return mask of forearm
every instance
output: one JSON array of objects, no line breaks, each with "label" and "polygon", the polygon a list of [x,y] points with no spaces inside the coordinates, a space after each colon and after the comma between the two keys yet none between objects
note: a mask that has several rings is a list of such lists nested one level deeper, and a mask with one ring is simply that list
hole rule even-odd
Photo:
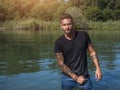
[{"label": "forearm", "polygon": [[96,79],[99,80],[102,78],[102,74],[100,66],[98,57],[94,48],[92,44],[92,43],[88,45],[88,49],[92,60],[96,68],[95,75]]},{"label": "forearm", "polygon": [[95,76],[96,80],[98,81],[102,78],[102,74],[99,62],[98,57],[94,56],[93,60],[93,64],[94,63],[96,67]]},{"label": "forearm", "polygon": [[62,67],[59,65],[61,69],[64,73],[72,78],[76,81],[78,77],[78,76],[73,73],[67,65],[65,65]]},{"label": "forearm", "polygon": [[64,64],[64,58],[62,54],[63,53],[56,53],[56,59],[57,57],[58,64],[62,71],[73,79],[77,82],[81,84],[85,82],[86,82],[86,81],[85,77],[81,75],[79,76],[78,76],[72,72],[68,66]]},{"label": "forearm", "polygon": [[93,53],[91,56],[91,57],[96,68],[96,69],[100,69],[100,66],[98,57],[96,53]]},{"label": "forearm", "polygon": [[86,82],[86,78],[82,75],[78,76],[73,73],[67,65],[64,65],[64,67],[60,69],[64,72],[64,73],[68,75],[77,82],[81,84],[85,82]]},{"label": "forearm", "polygon": [[74,79],[75,80],[77,80],[78,76],[73,73],[68,66],[64,64],[64,58],[62,54],[63,53],[56,53],[56,58],[58,62],[58,64],[60,68],[62,71],[63,72],[67,75]]}]

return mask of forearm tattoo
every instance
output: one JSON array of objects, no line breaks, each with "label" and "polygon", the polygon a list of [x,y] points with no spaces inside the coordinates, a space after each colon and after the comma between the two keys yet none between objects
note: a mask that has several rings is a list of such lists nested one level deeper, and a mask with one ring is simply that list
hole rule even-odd
[{"label": "forearm tattoo", "polygon": [[94,61],[94,59],[98,59],[98,57],[95,53],[95,55],[91,55],[91,57]]},{"label": "forearm tattoo", "polygon": [[64,64],[64,58],[62,53],[56,53],[56,57],[58,61],[58,63],[61,69],[65,74],[70,75],[72,74],[72,72],[67,65]]}]

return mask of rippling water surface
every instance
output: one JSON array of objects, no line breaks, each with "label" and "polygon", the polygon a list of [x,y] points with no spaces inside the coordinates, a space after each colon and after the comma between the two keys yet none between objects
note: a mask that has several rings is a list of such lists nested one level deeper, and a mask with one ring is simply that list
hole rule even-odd
[{"label": "rippling water surface", "polygon": [[[62,33],[61,31],[50,31],[52,32],[44,31],[16,31],[12,30],[10,31],[4,30],[6,31],[0,31],[0,90],[61,90],[61,85],[60,87],[61,81],[60,82],[61,74],[61,73],[57,65],[53,49],[55,39],[59,37]],[[119,90],[120,88],[120,68],[119,70],[120,64],[120,31],[107,31],[105,30],[101,31],[88,31],[99,57],[103,75],[102,81],[96,82],[94,78],[94,74],[95,68],[90,59],[88,57],[89,65],[89,70],[93,84],[93,90]]]}]

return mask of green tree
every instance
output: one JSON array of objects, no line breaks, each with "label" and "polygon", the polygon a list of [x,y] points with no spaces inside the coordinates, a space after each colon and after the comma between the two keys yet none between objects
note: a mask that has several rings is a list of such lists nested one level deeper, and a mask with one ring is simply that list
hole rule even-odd
[{"label": "green tree", "polygon": [[111,9],[120,9],[120,1],[118,0],[96,0],[96,2],[97,6],[101,9],[106,9],[104,8]]},{"label": "green tree", "polygon": [[54,0],[55,1],[51,1],[41,2],[36,5],[35,6],[31,11],[31,16],[37,18],[48,21],[49,20],[53,20],[57,17],[64,12],[66,11],[64,10],[68,7],[64,5],[66,4],[64,3],[59,3],[58,1]]},{"label": "green tree", "polygon": [[70,13],[68,14],[72,15],[73,18],[75,23],[75,28],[78,29],[84,29],[88,28],[87,21],[85,17],[83,16],[82,11],[80,8],[76,7],[69,7],[66,11],[66,13]]},{"label": "green tree", "polygon": [[84,15],[90,20],[97,21],[103,21],[103,14],[102,10],[97,7],[93,7],[89,8],[84,11]]},{"label": "green tree", "polygon": [[114,20],[115,20],[119,19],[120,13],[119,14],[120,10],[120,4],[119,0],[96,0],[96,5],[92,7],[90,6],[86,9],[85,9],[84,13],[85,11],[85,16],[90,20],[99,21],[97,20],[101,21]]},{"label": "green tree", "polygon": [[7,13],[5,9],[5,8],[2,7],[1,2],[0,5],[0,21],[5,21],[7,14]]}]

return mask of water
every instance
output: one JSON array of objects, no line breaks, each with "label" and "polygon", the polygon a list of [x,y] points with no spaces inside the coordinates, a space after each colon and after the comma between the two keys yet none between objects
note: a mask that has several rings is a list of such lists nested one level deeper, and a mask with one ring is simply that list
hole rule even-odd
[{"label": "water", "polygon": [[[54,31],[50,32],[46,31],[10,31],[4,30],[6,31],[0,31],[0,90],[61,90],[61,85],[60,87],[61,81],[60,82],[61,74],[61,73],[57,65],[53,49],[55,39],[60,36],[63,33],[59,31]],[[120,83],[119,85],[120,79],[120,68],[119,70],[120,64],[120,31],[88,31],[89,34],[91,38],[99,57],[101,66],[103,73],[103,77],[101,81],[97,82],[95,81],[94,76],[95,67],[94,66],[89,58],[89,70],[93,84],[94,87],[93,90],[119,90],[120,88]]]}]

